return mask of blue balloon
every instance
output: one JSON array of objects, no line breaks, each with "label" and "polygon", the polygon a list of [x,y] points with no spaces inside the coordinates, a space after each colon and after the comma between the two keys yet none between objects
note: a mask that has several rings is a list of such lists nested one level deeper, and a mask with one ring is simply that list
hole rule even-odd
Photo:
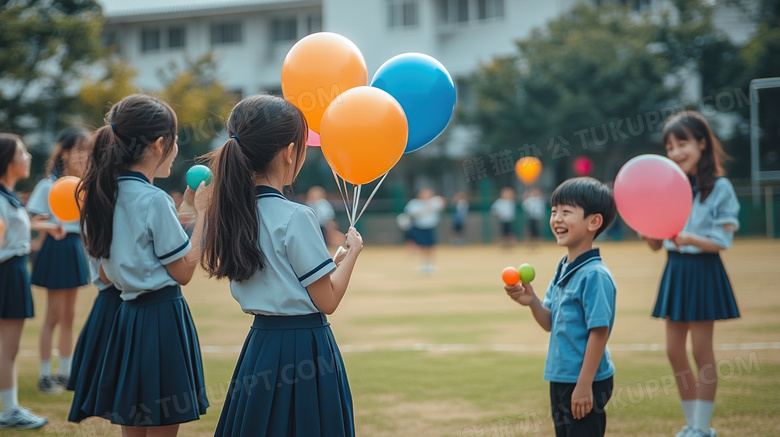
[{"label": "blue balloon", "polygon": [[453,80],[443,65],[432,57],[419,53],[405,53],[394,57],[385,62],[377,71],[372,80],[371,86],[384,90],[396,99],[402,107],[406,115],[409,129],[405,153],[410,153],[428,144],[443,131],[451,119],[456,101],[456,93]]}]

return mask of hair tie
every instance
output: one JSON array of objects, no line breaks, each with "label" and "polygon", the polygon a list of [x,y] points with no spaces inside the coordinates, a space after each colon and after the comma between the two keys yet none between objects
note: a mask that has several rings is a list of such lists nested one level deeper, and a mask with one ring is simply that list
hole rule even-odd
[{"label": "hair tie", "polygon": [[110,125],[112,129],[113,132],[116,133],[116,125],[114,123],[110,123]]},{"label": "hair tie", "polygon": [[239,137],[235,135],[231,135],[230,138],[232,138],[236,139],[237,142],[241,142],[240,141]]}]

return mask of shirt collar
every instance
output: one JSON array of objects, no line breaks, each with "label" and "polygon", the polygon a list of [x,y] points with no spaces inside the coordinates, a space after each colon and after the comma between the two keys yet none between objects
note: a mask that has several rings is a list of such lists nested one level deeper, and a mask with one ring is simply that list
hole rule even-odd
[{"label": "shirt collar", "polygon": [[566,257],[561,259],[556,270],[555,278],[554,282],[561,287],[569,278],[570,279],[573,273],[589,262],[596,260],[601,260],[599,248],[594,248],[580,255],[574,260],[568,263],[568,266],[562,275],[561,272],[563,265],[567,260]]},{"label": "shirt collar", "polygon": [[122,170],[119,174],[118,180],[122,180],[133,179],[139,180],[143,182],[149,183],[149,179],[146,176],[139,172],[128,170]]},{"label": "shirt collar", "polygon": [[255,187],[257,197],[279,197],[284,198],[284,196],[276,189],[272,187],[263,185],[259,185]]},{"label": "shirt collar", "polygon": [[6,187],[0,183],[0,193],[2,193],[3,197],[6,197],[10,204],[15,207],[18,208],[22,207],[21,201],[16,195],[15,193],[11,191]]}]

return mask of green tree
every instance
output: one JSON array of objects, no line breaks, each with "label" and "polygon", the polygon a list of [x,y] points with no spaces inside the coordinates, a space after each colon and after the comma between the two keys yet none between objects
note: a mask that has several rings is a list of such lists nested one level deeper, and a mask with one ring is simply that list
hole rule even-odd
[{"label": "green tree", "polygon": [[[571,175],[570,160],[580,154],[597,155],[595,176],[611,178],[627,152],[621,150],[630,145],[632,155],[642,150],[653,130],[658,128],[660,115],[654,113],[666,102],[676,95],[677,90],[664,85],[664,78],[670,73],[670,63],[657,48],[650,45],[659,28],[648,17],[632,15],[627,9],[613,6],[594,8],[582,4],[548,23],[545,28],[534,30],[528,38],[518,42],[518,53],[514,56],[499,58],[481,68],[471,79],[476,94],[474,110],[465,112],[465,120],[478,126],[482,133],[483,152],[511,151],[514,160],[527,155],[539,156],[547,169],[554,168],[557,180]],[[509,173],[500,177],[498,182],[501,186],[513,179],[515,174]],[[652,118],[645,116],[653,110]]]},{"label": "green tree", "polygon": [[[737,84],[747,94],[750,81],[754,79],[780,77],[780,0],[764,0],[756,1],[740,0],[735,2],[751,15],[757,24],[756,32],[739,51],[739,59],[742,70]],[[776,103],[780,98],[780,89],[759,90],[759,118],[758,123],[762,133],[760,140],[760,170],[780,170],[780,109]],[[727,150],[734,158],[732,175],[746,178],[750,177],[750,160],[749,135],[745,131],[726,144]],[[743,105],[738,111],[747,123],[750,118],[749,106]]]},{"label": "green tree", "polygon": [[239,100],[240,96],[227,92],[218,77],[216,64],[210,52],[197,59],[187,61],[183,69],[173,62],[167,69],[158,71],[159,76],[164,85],[159,94],[162,99],[170,104],[177,114],[179,130],[179,152],[171,177],[160,183],[161,187],[171,189],[183,189],[184,176],[188,168],[194,164],[195,158],[206,153],[211,149],[213,141],[224,129],[224,123],[233,105]]},{"label": "green tree", "polygon": [[69,114],[73,114],[77,101],[75,86],[85,67],[101,54],[100,34],[102,10],[96,0],[11,0],[0,3],[0,115],[0,130],[23,134],[33,131],[42,131],[54,132],[67,124]]},{"label": "green tree", "polygon": [[103,126],[105,115],[112,105],[128,95],[139,92],[139,88],[133,83],[134,78],[138,76],[138,72],[114,56],[103,59],[100,63],[105,72],[97,78],[87,78],[82,81],[78,96],[79,102],[79,111],[85,125],[93,127]]}]

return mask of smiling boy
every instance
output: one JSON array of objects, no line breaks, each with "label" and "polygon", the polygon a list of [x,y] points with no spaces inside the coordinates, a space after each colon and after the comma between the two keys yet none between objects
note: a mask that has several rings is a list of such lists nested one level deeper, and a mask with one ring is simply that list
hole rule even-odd
[{"label": "smiling boy", "polygon": [[604,408],[612,394],[614,367],[606,344],[614,322],[616,286],[611,274],[602,261],[598,248],[593,248],[593,240],[611,224],[617,212],[614,199],[608,187],[594,178],[572,178],[558,186],[552,195],[550,225],[558,245],[567,248],[567,254],[560,262],[542,301],[537,297],[531,284],[525,283],[505,287],[507,294],[515,301],[530,308],[535,319],[544,330],[551,332],[543,379],[550,382],[551,405],[556,437],[604,436],[606,426],[606,414]]}]

